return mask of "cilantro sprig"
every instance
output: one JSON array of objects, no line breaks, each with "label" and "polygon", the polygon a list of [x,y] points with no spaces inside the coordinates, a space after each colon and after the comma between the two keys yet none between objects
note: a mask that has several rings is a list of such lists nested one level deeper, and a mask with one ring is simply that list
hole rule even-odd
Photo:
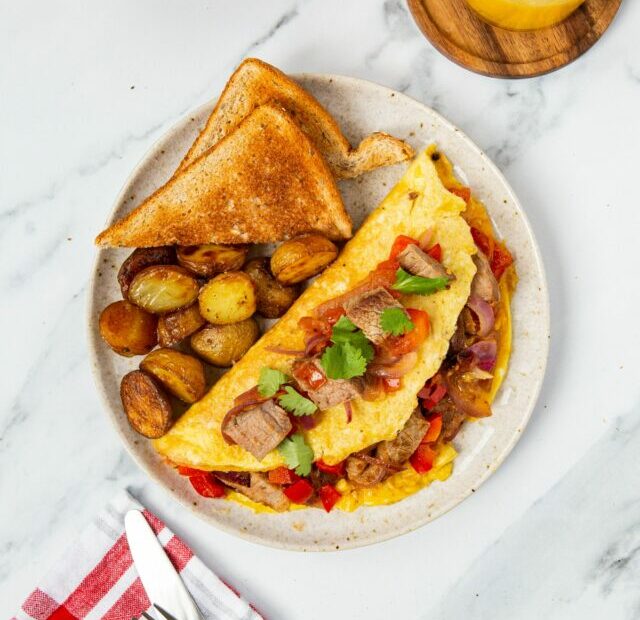
[{"label": "cilantro sprig", "polygon": [[383,311],[380,318],[380,324],[385,333],[397,336],[404,334],[414,329],[414,324],[408,316],[406,311],[401,308],[394,307],[392,308],[388,308]]},{"label": "cilantro sprig", "polygon": [[285,394],[279,397],[278,402],[284,409],[299,417],[313,414],[317,410],[317,406],[309,399],[303,396],[293,388],[290,386],[285,386]]},{"label": "cilantro sprig", "polygon": [[258,391],[261,396],[265,398],[269,398],[275,395],[278,391],[281,385],[287,382],[289,379],[286,374],[278,370],[267,367],[263,367],[260,372],[258,384]]},{"label": "cilantro sprig", "polygon": [[449,278],[445,277],[429,278],[413,275],[407,272],[403,269],[399,268],[396,273],[396,278],[395,282],[392,286],[393,289],[401,293],[409,294],[430,295],[447,287],[449,283]]},{"label": "cilantro sprig", "polygon": [[365,372],[367,363],[373,359],[374,355],[373,347],[364,334],[352,321],[343,315],[333,327],[331,338],[333,345],[325,349],[320,361],[327,376],[332,379],[348,379],[358,376],[362,376]]},{"label": "cilantro sprig", "polygon": [[301,476],[305,476],[309,475],[314,458],[314,454],[312,449],[306,442],[302,434],[296,433],[282,441],[278,447],[280,453],[284,459],[289,469],[294,469],[297,474]]}]

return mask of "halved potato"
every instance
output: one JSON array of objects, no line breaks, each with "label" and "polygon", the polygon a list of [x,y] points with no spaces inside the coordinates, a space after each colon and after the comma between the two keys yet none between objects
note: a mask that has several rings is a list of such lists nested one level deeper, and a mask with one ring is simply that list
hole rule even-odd
[{"label": "halved potato", "polygon": [[159,265],[175,264],[176,260],[176,253],[174,247],[170,246],[164,246],[153,248],[138,248],[123,262],[117,275],[117,279],[120,286],[123,298],[127,299],[130,285],[137,273],[150,266]]},{"label": "halved potato", "polygon": [[206,385],[204,369],[202,362],[194,357],[169,348],[162,348],[152,352],[144,358],[140,364],[140,369],[154,377],[172,394],[184,402],[191,404],[203,397],[206,391]]},{"label": "halved potato", "polygon": [[305,234],[282,243],[275,251],[271,258],[271,271],[277,280],[284,285],[292,285],[303,281],[318,274],[338,256],[338,249],[330,240],[320,234]]},{"label": "halved potato", "polygon": [[120,388],[120,393],[125,413],[133,429],[142,435],[149,438],[158,438],[164,435],[171,427],[174,420],[174,415],[169,398],[151,376],[137,369],[125,375],[122,380]]},{"label": "halved potato", "polygon": [[267,257],[253,258],[245,265],[244,270],[251,278],[256,288],[257,308],[257,312],[264,317],[269,318],[279,318],[285,313],[299,295],[300,292],[298,286],[286,286],[277,281],[271,274],[269,266],[269,260]]},{"label": "halved potato", "polygon": [[256,311],[256,300],[255,287],[250,277],[245,273],[236,271],[220,274],[205,284],[201,290],[198,299],[200,312],[207,321],[214,324],[229,324],[241,321],[250,317]]},{"label": "halved potato", "polygon": [[144,355],[153,349],[157,343],[157,318],[131,303],[125,300],[120,300],[109,305],[103,310],[99,318],[99,328],[101,336],[106,343],[117,353],[124,356]]},{"label": "halved potato", "polygon": [[210,325],[192,335],[190,341],[192,349],[204,360],[218,367],[228,367],[241,358],[257,340],[260,334],[257,322],[252,317],[239,322],[226,325]]},{"label": "halved potato", "polygon": [[129,300],[145,310],[155,314],[162,314],[174,311],[189,305],[197,298],[199,290],[198,282],[182,267],[168,265],[146,267],[135,276],[129,287],[128,294]]},{"label": "halved potato", "polygon": [[248,246],[233,246],[214,244],[206,244],[194,246],[178,246],[177,251],[177,259],[180,265],[196,275],[209,278],[219,273],[241,269],[248,252]]},{"label": "halved potato", "polygon": [[192,305],[168,314],[163,315],[159,318],[157,331],[158,337],[158,341],[161,347],[168,347],[178,343],[195,332],[207,322],[201,315],[198,304],[194,303]]}]

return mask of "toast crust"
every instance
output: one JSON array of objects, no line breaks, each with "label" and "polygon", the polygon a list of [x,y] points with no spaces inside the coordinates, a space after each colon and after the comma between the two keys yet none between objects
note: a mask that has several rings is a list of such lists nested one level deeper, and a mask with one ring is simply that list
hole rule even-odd
[{"label": "toast crust", "polygon": [[234,130],[190,163],[130,213],[97,236],[96,243],[101,246],[132,247],[149,247],[169,245],[272,243],[307,232],[318,232],[334,240],[350,238],[352,225],[329,167],[319,152],[290,116],[281,108],[274,105],[263,105],[251,112]]},{"label": "toast crust", "polygon": [[248,58],[241,63],[227,83],[204,128],[187,153],[177,170],[183,169],[235,128],[252,110],[261,105],[271,103],[281,106],[287,110],[327,160],[332,171],[337,178],[352,178],[377,167],[395,164],[412,158],[415,152],[408,144],[399,139],[382,132],[376,132],[365,138],[356,149],[352,147],[333,118],[320,104],[317,100],[284,73],[265,62],[255,58]]}]

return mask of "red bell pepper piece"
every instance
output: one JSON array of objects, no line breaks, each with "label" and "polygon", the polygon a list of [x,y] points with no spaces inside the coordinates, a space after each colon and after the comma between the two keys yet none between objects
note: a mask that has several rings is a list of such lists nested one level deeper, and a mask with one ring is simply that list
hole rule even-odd
[{"label": "red bell pepper piece", "polygon": [[294,471],[282,466],[268,472],[268,479],[272,484],[283,485],[289,485],[296,482],[301,479]]},{"label": "red bell pepper piece", "polygon": [[291,502],[298,504],[305,504],[313,494],[313,487],[306,479],[302,478],[292,485],[284,489],[284,493]]},{"label": "red bell pepper piece", "polygon": [[450,192],[462,198],[467,204],[470,200],[471,196],[471,191],[469,187],[460,187],[462,188],[451,187],[446,189]]},{"label": "red bell pepper piece", "polygon": [[330,484],[326,484],[321,487],[319,491],[320,499],[326,512],[330,512],[342,495]]},{"label": "red bell pepper piece", "polygon": [[476,228],[471,227],[471,233],[474,241],[476,245],[487,257],[490,262],[492,261],[493,257],[495,243],[493,239],[489,236]]},{"label": "red bell pepper piece", "polygon": [[385,346],[393,356],[400,356],[415,351],[425,341],[429,334],[430,330],[430,324],[428,314],[424,311],[412,308],[406,308],[408,314],[415,327],[412,330],[400,336],[391,336],[385,341]]},{"label": "red bell pepper piece", "polygon": [[446,394],[447,390],[446,386],[439,375],[436,375],[428,381],[424,387],[418,392],[418,397],[422,399],[422,405],[428,410],[430,410],[438,404]]},{"label": "red bell pepper piece", "polygon": [[197,493],[203,497],[212,498],[219,498],[224,496],[226,492],[224,486],[217,481],[211,473],[202,473],[199,475],[189,477],[189,481]]},{"label": "red bell pepper piece", "polygon": [[439,262],[441,262],[442,258],[442,249],[440,244],[436,243],[435,245],[430,248],[427,252],[427,254],[435,260]]},{"label": "red bell pepper piece", "polygon": [[323,313],[322,318],[328,322],[332,327],[339,319],[339,318],[345,314],[345,309],[341,306],[334,308],[332,308]]},{"label": "red bell pepper piece", "polygon": [[177,470],[180,475],[189,477],[194,476],[199,476],[207,473],[207,472],[193,468],[185,466],[177,466]]},{"label": "red bell pepper piece", "polygon": [[396,259],[399,254],[405,250],[407,246],[412,244],[419,245],[419,241],[409,236],[403,235],[399,235],[395,240],[392,246],[389,257],[391,259]]},{"label": "red bell pepper piece", "polygon": [[430,426],[421,443],[432,443],[436,441],[440,435],[442,428],[442,415],[436,415],[429,419]]},{"label": "red bell pepper piece", "polygon": [[423,474],[432,469],[436,454],[432,447],[425,443],[421,443],[413,454],[409,460],[412,467],[419,474]]},{"label": "red bell pepper piece", "polygon": [[315,462],[316,467],[321,471],[330,474],[334,474],[340,477],[344,476],[345,470],[345,463],[346,462],[342,461],[334,465],[330,465],[325,463],[321,458]]},{"label": "red bell pepper piece", "polygon": [[309,389],[316,390],[323,386],[327,382],[327,378],[317,365],[311,361],[307,360],[295,362],[293,369],[293,376],[300,382],[309,386]]},{"label": "red bell pepper piece", "polygon": [[513,257],[507,248],[501,243],[495,243],[493,255],[491,262],[491,268],[496,279],[500,279],[507,267],[509,267],[513,262]]}]

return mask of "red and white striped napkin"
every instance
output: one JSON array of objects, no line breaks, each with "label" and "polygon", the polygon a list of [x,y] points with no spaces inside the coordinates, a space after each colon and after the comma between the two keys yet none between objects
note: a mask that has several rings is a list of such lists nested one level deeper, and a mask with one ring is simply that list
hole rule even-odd
[{"label": "red and white striped napkin", "polygon": [[26,600],[13,620],[68,620],[83,619],[130,620],[145,611],[155,615],[133,564],[124,529],[124,515],[131,509],[142,510],[146,518],[197,604],[205,620],[261,620],[262,616],[202,563],[185,543],[171,532],[160,519],[145,509],[123,490],[81,534]]}]

